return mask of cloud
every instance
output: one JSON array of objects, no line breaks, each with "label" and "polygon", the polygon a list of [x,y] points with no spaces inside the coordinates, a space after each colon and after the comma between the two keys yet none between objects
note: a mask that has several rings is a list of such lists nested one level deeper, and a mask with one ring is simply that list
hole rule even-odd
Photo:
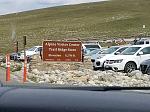
[{"label": "cloud", "polygon": [[19,12],[24,11],[30,10],[43,8],[48,7],[58,6],[63,5],[78,4],[81,3],[94,2],[103,1],[107,1],[105,0],[0,0],[0,15],[11,13]]}]

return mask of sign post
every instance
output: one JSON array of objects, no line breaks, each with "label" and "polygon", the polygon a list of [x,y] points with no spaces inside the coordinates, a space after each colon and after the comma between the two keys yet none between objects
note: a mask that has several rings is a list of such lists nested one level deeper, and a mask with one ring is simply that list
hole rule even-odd
[{"label": "sign post", "polygon": [[82,46],[81,42],[75,42],[77,41],[72,42],[64,41],[52,41],[46,40],[48,41],[43,41],[43,61],[50,61],[65,62],[82,62],[83,59],[81,58],[83,58],[82,53]]}]

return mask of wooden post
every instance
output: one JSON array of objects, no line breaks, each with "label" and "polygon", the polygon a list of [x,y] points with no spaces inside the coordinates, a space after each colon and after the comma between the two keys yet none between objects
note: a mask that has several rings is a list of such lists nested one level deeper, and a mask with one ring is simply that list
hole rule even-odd
[{"label": "wooden post", "polygon": [[24,65],[23,78],[23,82],[26,82],[27,76],[27,60],[25,48],[26,48],[26,36],[23,36],[23,41],[24,53]]}]

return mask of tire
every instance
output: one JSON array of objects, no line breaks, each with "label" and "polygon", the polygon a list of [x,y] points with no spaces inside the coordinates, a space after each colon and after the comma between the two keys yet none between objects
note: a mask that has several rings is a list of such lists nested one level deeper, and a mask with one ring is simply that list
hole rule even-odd
[{"label": "tire", "polygon": [[129,73],[137,69],[136,64],[133,62],[130,62],[126,63],[126,64],[124,68],[124,72],[126,73]]},{"label": "tire", "polygon": [[95,67],[94,68],[93,66],[93,70],[96,71],[99,69]]},{"label": "tire", "polygon": [[150,75],[150,67],[148,67],[147,72],[148,75]]},{"label": "tire", "polygon": [[145,74],[145,71],[143,71],[139,70],[143,73],[141,74]]},{"label": "tire", "polygon": [[100,68],[101,71],[105,71],[105,68],[103,67]]}]

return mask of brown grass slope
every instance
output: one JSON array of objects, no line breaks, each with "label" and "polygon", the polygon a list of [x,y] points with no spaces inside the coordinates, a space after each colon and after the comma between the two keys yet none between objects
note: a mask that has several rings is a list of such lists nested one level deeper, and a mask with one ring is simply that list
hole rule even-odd
[{"label": "brown grass slope", "polygon": [[[43,39],[50,39],[52,40],[57,39],[62,40],[60,39],[73,38],[90,39],[95,38],[100,39],[104,38],[117,37],[130,37],[131,35],[135,35],[140,33],[144,33],[149,34],[150,30],[149,31],[150,23],[150,0],[109,0],[111,1],[92,3],[82,4],[76,5],[55,7],[42,9],[14,14],[5,15],[0,17],[0,47],[3,52],[9,51],[13,51],[12,42],[15,39],[19,41],[19,46],[22,50],[22,36],[27,34],[27,48],[32,46],[41,44]],[[13,38],[12,34],[13,30],[16,34],[16,38]],[[146,25],[145,29],[142,28],[142,25]]]}]

